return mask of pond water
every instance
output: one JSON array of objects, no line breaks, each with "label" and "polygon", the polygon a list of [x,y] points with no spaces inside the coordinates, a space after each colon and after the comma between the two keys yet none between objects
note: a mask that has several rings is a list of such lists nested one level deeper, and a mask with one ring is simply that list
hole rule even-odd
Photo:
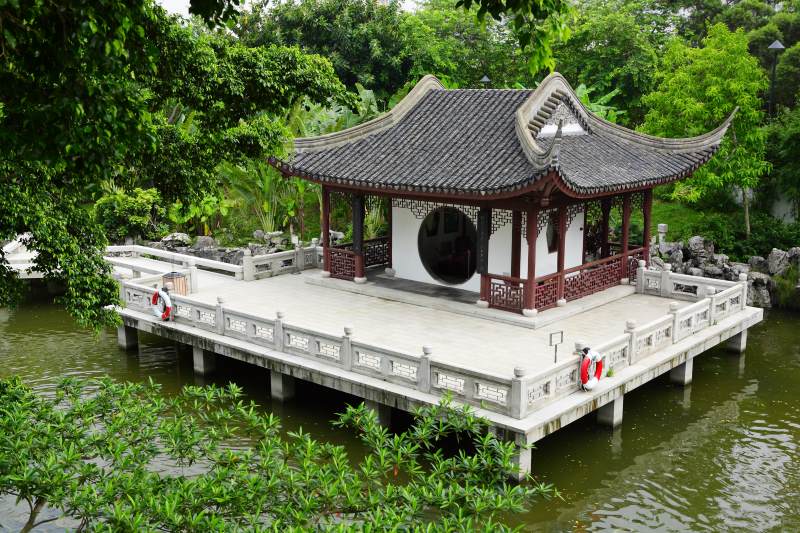
[{"label": "pond water", "polygon": [[[626,395],[623,427],[614,431],[596,425],[591,415],[542,440],[532,454],[536,478],[557,485],[563,498],[536,505],[530,513],[508,517],[509,521],[529,531],[653,530],[666,531],[800,531],[800,391],[796,381],[800,375],[800,316],[772,311],[762,324],[750,330],[747,353],[742,357],[719,350],[710,351],[694,360],[694,383],[687,389],[671,385],[664,376]],[[116,346],[116,331],[105,331],[96,336],[78,328],[60,307],[35,299],[12,311],[0,308],[0,378],[17,374],[38,391],[48,395],[63,376],[92,377],[107,375],[120,380],[143,380],[150,376],[169,394],[186,384],[225,383],[232,380],[243,386],[248,396],[281,417],[287,429],[301,426],[319,438],[342,444],[357,452],[360,444],[347,432],[334,430],[329,422],[353,398],[310,385],[300,385],[298,399],[284,404],[269,401],[267,372],[227,360],[208,382],[193,376],[191,354],[155,337],[142,335],[138,352],[126,353]],[[0,530],[17,531],[28,514],[7,498],[0,501]],[[40,530],[63,530],[69,523],[53,523]]]}]

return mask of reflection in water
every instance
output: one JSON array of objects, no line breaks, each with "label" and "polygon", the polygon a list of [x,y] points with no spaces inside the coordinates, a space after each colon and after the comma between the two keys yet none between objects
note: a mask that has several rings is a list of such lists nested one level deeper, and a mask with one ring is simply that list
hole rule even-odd
[{"label": "reflection in water", "polygon": [[[672,386],[665,377],[627,394],[623,426],[613,432],[596,425],[591,415],[542,440],[534,451],[533,462],[537,478],[557,485],[565,498],[541,504],[527,514],[508,517],[529,531],[649,530],[670,531],[800,531],[800,420],[796,376],[800,375],[800,352],[796,332],[797,316],[772,312],[765,323],[750,331],[747,366],[743,358],[718,350],[700,356],[695,362],[692,387]],[[224,384],[234,379],[249,397],[281,417],[287,430],[301,426],[319,438],[342,444],[356,452],[362,448],[349,433],[332,429],[329,422],[352,398],[309,385],[300,385],[296,401],[272,403],[268,396],[267,371],[224,359],[211,377],[194,377],[190,353],[154,336],[141,335],[139,350],[127,353],[117,348],[115,331],[104,331],[96,336],[75,327],[71,319],[55,305],[33,303],[11,312],[0,309],[0,376],[19,375],[43,394],[50,394],[63,376],[95,377],[105,375],[122,380],[142,380],[151,375],[170,395],[186,384]],[[17,530],[26,516],[8,500],[0,500],[0,530]],[[59,521],[41,531],[61,531],[73,524]]]}]

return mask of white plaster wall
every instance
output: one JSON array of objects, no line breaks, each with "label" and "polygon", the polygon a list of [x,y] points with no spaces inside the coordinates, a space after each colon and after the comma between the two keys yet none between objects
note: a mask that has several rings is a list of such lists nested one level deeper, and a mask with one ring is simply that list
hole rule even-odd
[{"label": "white plaster wall", "polygon": [[[480,291],[480,276],[476,274],[463,284],[457,285],[444,284],[428,274],[419,257],[417,244],[418,234],[422,221],[416,218],[409,209],[392,207],[392,266],[396,273],[396,277],[421,282],[460,288],[476,292]],[[511,222],[494,232],[489,241],[489,272],[495,274],[511,274]],[[580,213],[568,228],[566,242],[565,269],[581,264],[582,260],[584,214]],[[536,273],[537,277],[553,273],[557,267],[557,253],[548,254],[546,233],[544,229],[537,238],[537,258]],[[527,242],[522,238],[520,275],[525,278],[527,271]]]}]

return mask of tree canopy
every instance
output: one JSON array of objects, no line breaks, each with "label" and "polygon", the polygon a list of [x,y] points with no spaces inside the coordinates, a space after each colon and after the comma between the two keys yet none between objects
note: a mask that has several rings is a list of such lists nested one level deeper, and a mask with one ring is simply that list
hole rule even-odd
[{"label": "tree canopy", "polygon": [[700,48],[690,47],[682,41],[674,40],[669,46],[655,75],[657,89],[643,97],[643,103],[649,108],[641,129],[651,134],[667,137],[687,137],[699,135],[716,128],[738,106],[738,113],[729,133],[725,138],[718,153],[688,179],[676,183],[673,193],[674,197],[694,202],[712,190],[727,186],[734,186],[744,190],[755,187],[764,173],[770,169],[765,157],[765,133],[760,127],[763,119],[761,95],[768,85],[766,76],[755,58],[747,53],[748,39],[742,29],[732,33],[723,23],[711,27]]},{"label": "tree canopy", "polygon": [[[524,485],[507,483],[507,475],[514,471],[515,443],[500,441],[469,407],[457,408],[447,401],[417,410],[410,428],[394,435],[378,424],[377,415],[362,404],[342,412],[333,425],[354,432],[363,442],[363,450],[351,454],[342,446],[319,441],[303,430],[284,431],[278,418],[243,400],[241,389],[232,384],[225,387],[187,387],[175,396],[165,397],[156,383],[118,383],[108,379],[62,382],[53,397],[41,397],[14,378],[0,380],[0,490],[27,504],[31,515],[25,528],[63,516],[75,519],[80,530],[151,531],[266,531],[346,529],[452,531],[507,531],[498,521],[500,514],[525,510],[537,497],[555,495],[553,488],[530,479]],[[447,443],[458,439],[466,445],[461,451],[447,451]]]},{"label": "tree canopy", "polygon": [[[97,326],[117,322],[116,313],[107,306],[116,302],[118,290],[101,255],[106,238],[83,204],[99,189],[101,183],[121,175],[138,184],[158,186],[166,198],[201,192],[208,183],[205,177],[220,159],[261,156],[281,150],[286,136],[280,117],[302,98],[318,102],[346,98],[344,88],[326,59],[286,47],[249,48],[218,37],[199,35],[182,26],[149,0],[89,0],[64,3],[7,1],[2,9],[0,85],[0,176],[4,199],[0,206],[0,241],[27,232],[26,247],[38,252],[35,268],[67,289],[61,300],[80,323]],[[0,257],[0,305],[14,304],[21,292],[21,283]],[[180,129],[176,116],[191,109],[202,134]]]}]

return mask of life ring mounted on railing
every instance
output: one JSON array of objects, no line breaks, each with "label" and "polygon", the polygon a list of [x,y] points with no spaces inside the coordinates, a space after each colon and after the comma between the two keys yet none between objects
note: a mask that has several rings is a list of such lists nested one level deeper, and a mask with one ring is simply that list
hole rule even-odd
[{"label": "life ring mounted on railing", "polygon": [[170,320],[172,311],[172,306],[170,297],[168,291],[164,289],[158,289],[153,294],[151,301],[151,307],[155,316],[159,317],[164,321]]},{"label": "life ring mounted on railing", "polygon": [[597,352],[588,348],[584,348],[581,362],[580,375],[581,386],[583,390],[590,391],[596,387],[603,375],[603,360],[601,355]]}]

